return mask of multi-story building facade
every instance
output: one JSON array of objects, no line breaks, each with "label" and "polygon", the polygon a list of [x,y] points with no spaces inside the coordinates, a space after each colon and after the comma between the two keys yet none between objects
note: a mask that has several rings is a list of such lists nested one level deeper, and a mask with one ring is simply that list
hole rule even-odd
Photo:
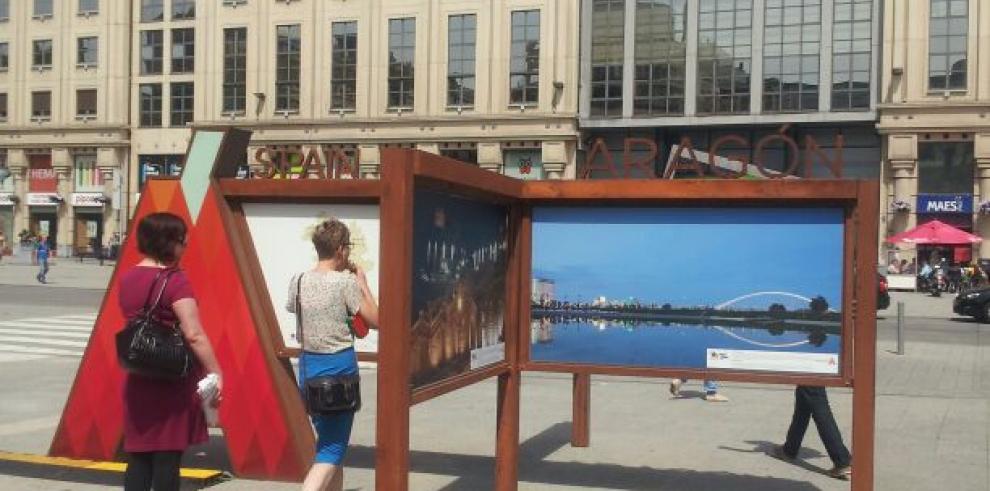
[{"label": "multi-story building facade", "polygon": [[121,96],[129,84],[125,45],[129,34],[130,2],[99,0],[0,0],[0,229],[11,249],[16,249],[19,235],[45,235],[59,255],[89,252],[94,244],[106,242],[122,222],[120,184],[128,162],[128,99]]},{"label": "multi-story building facade", "polygon": [[573,175],[577,135],[578,3],[543,0],[472,1],[468,0],[378,0],[361,2],[333,0],[183,2],[179,0],[146,0],[133,12],[132,98],[132,149],[140,164],[132,170],[132,182],[141,183],[147,175],[175,172],[188,140],[190,127],[225,125],[251,128],[254,132],[245,164],[257,170],[264,162],[294,161],[315,150],[319,158],[347,160],[365,174],[377,173],[380,149],[396,145],[448,155],[508,174],[553,177]]},{"label": "multi-story building facade", "polygon": [[[883,75],[884,79],[878,127],[885,141],[882,234],[891,235],[935,218],[990,239],[990,75],[990,3],[980,0],[885,0],[884,5]],[[931,260],[934,253],[953,259],[969,260],[969,246],[950,250],[917,249],[919,260]],[[975,253],[990,258],[990,241],[984,240]],[[914,258],[913,247],[889,253]]]},{"label": "multi-story building facade", "polygon": [[880,31],[880,2],[871,0],[582,0],[582,40],[580,121],[583,131],[582,177],[640,176],[647,174],[669,177],[679,173],[668,162],[690,160],[704,171],[710,159],[722,170],[743,170],[743,161],[749,174],[878,178],[882,146],[876,130]]}]

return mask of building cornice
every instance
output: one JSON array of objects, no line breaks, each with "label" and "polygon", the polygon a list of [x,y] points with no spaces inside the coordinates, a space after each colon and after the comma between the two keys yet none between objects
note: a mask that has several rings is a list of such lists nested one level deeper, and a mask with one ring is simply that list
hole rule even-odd
[{"label": "building cornice", "polygon": [[444,116],[419,116],[408,113],[402,116],[372,117],[360,117],[349,114],[340,117],[310,118],[303,118],[291,115],[283,119],[247,119],[243,116],[230,119],[222,119],[195,121],[191,127],[206,127],[229,126],[241,128],[291,128],[322,127],[359,128],[364,126],[415,127],[433,124],[441,125],[512,124],[526,123],[543,124],[548,123],[553,124],[564,123],[576,125],[577,117],[575,113],[527,113],[516,114],[467,114]]},{"label": "building cornice", "polygon": [[876,122],[878,115],[876,111],[862,111],[860,112],[825,112],[803,113],[748,114],[726,115],[705,115],[658,117],[612,118],[608,119],[598,118],[591,119],[585,118],[580,118],[580,127],[587,129],[670,127],[732,126],[737,125],[741,126],[795,124],[821,124],[852,123],[856,122],[867,123]]}]

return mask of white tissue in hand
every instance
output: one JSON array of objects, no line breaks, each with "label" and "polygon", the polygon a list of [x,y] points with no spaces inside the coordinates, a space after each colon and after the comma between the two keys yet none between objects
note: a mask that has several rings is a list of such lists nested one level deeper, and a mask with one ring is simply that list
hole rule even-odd
[{"label": "white tissue in hand", "polygon": [[219,376],[214,373],[210,373],[197,383],[197,392],[201,399],[204,412],[208,426],[213,427],[217,427],[219,423],[217,409],[212,405],[219,394]]}]

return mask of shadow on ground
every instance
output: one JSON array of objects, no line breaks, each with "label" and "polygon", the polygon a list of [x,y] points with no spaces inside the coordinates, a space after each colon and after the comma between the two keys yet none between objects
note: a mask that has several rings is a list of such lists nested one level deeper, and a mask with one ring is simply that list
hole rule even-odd
[{"label": "shadow on ground", "polygon": [[[820,489],[808,483],[788,479],[721,472],[705,472],[686,469],[670,469],[576,462],[553,462],[545,460],[547,456],[570,443],[571,423],[558,423],[520,444],[519,480],[526,483],[596,489],[657,490],[700,490],[727,489],[743,491],[816,491]],[[474,491],[494,488],[495,458],[490,456],[464,455],[415,450],[410,453],[412,472],[461,477],[444,487],[440,491]],[[351,446],[345,466],[372,469],[374,465],[374,448],[366,446]]]},{"label": "shadow on ground", "polygon": [[[570,444],[571,424],[566,421],[551,426],[520,444],[519,480],[530,484],[541,485],[570,486],[577,488],[635,490],[701,490],[724,489],[738,491],[819,491],[818,487],[805,482],[775,477],[674,468],[670,469],[616,464],[549,461],[545,459],[561,448]],[[454,454],[434,451],[412,450],[410,456],[412,473],[453,476],[457,479],[443,487],[440,491],[475,491],[494,488],[495,457],[489,456]],[[0,474],[67,482],[118,487],[122,484],[123,475],[116,472],[92,471],[19,463],[0,462]],[[230,470],[230,464],[222,437],[213,435],[208,443],[190,449],[183,458],[183,466]],[[375,447],[363,445],[352,445],[349,450],[344,465],[351,468],[375,469]],[[768,453],[774,443],[762,441],[746,441],[751,448],[720,447],[725,450],[749,453]],[[202,482],[183,481],[182,490],[203,489]],[[794,464],[815,472],[826,471],[798,460]],[[804,449],[801,457],[814,457],[817,452]]]}]

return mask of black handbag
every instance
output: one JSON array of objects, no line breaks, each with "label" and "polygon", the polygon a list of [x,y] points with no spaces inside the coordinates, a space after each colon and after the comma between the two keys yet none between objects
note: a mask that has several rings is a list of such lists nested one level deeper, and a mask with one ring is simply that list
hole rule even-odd
[{"label": "black handbag", "polygon": [[[360,374],[345,374],[329,376],[320,376],[309,379],[306,376],[305,364],[300,356],[300,375],[303,381],[302,396],[309,415],[325,415],[349,411],[357,411],[361,409]],[[305,352],[305,337],[303,326],[301,299],[301,287],[303,272],[298,276],[295,304],[297,327],[301,347]]]},{"label": "black handbag", "polygon": [[[173,270],[169,270],[158,273],[151,286],[143,307],[139,313],[128,320],[126,325],[116,336],[116,349],[120,365],[129,372],[153,378],[174,380],[184,378],[192,370],[193,360],[177,321],[170,326],[166,325],[155,315]],[[153,305],[149,305],[154,288],[163,272],[167,273]]]}]

